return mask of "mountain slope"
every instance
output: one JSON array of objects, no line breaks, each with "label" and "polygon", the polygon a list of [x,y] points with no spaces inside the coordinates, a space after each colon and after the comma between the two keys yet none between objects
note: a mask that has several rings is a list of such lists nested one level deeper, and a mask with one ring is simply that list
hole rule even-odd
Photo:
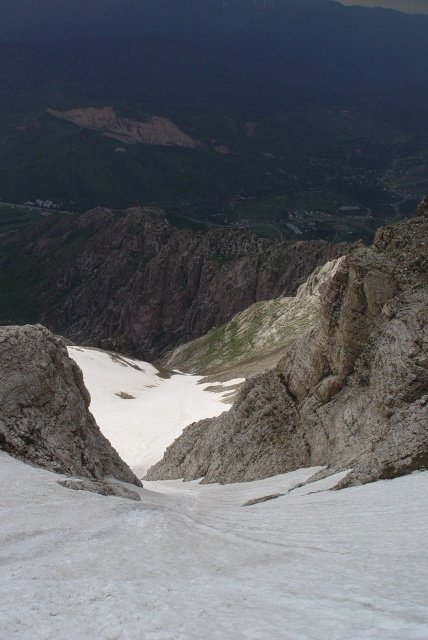
[{"label": "mountain slope", "polygon": [[225,379],[257,373],[274,367],[281,358],[285,348],[318,322],[322,295],[323,290],[338,269],[343,257],[316,269],[293,297],[280,297],[273,300],[257,302],[238,314],[228,323],[191,342],[178,347],[162,360],[164,367]]},{"label": "mountain slope", "polygon": [[110,349],[152,360],[179,343],[189,340],[229,320],[238,312],[255,302],[294,292],[316,266],[343,253],[348,245],[321,241],[301,242],[277,242],[260,238],[248,231],[233,229],[215,229],[205,232],[178,230],[168,223],[162,211],[134,208],[126,211],[99,209],[76,216],[52,214],[40,222],[0,239],[0,318],[3,323],[41,322],[56,332],[82,344]]},{"label": "mountain slope", "polygon": [[340,469],[353,469],[346,483],[359,483],[402,474],[428,466],[428,351],[428,246],[428,218],[426,205],[421,205],[418,218],[380,229],[372,249],[357,249],[344,259],[323,293],[320,320],[315,327],[289,347],[276,369],[248,381],[241,390],[232,410],[216,419],[203,421],[189,426],[175,443],[169,447],[163,459],[148,472],[148,479],[175,478],[195,479],[204,476],[204,482],[234,482],[264,477],[311,464],[328,465],[330,472]]},{"label": "mountain slope", "polygon": [[[269,236],[338,239],[370,239],[378,225],[408,214],[428,185],[427,140],[428,18],[343,6],[331,1],[279,0],[275,2],[170,0],[160,3],[156,0],[102,3],[44,2],[45,12],[22,0],[0,3],[0,42],[0,114],[0,198],[7,203],[52,199],[62,209],[82,211],[97,206],[128,207],[137,204],[164,208],[169,218],[223,225],[241,224]],[[199,143],[192,148],[137,144],[124,148],[95,129],[87,129],[50,117],[47,111],[63,111],[112,109],[121,122],[171,121],[186,136]]]},{"label": "mountain slope", "polygon": [[[252,2],[248,0],[204,0],[165,0],[161,5],[155,0],[111,0],[107,3],[96,0],[59,4],[53,0],[44,0],[44,11],[40,11],[40,3],[33,0],[2,0],[0,39],[4,41],[16,40],[57,41],[76,37],[84,40],[106,37],[145,38],[162,37],[186,42],[194,46],[202,47],[235,68],[297,84],[376,88],[400,87],[420,84],[426,73],[428,17],[345,6],[327,0],[278,0],[274,2]],[[403,75],[403,66],[409,71]]]}]

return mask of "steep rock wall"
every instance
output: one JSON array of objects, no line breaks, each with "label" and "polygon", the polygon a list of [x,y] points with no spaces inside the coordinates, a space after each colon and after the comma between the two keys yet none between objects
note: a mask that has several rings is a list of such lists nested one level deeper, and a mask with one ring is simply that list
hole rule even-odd
[{"label": "steep rock wall", "polygon": [[168,369],[177,369],[183,372],[189,372],[212,377],[214,381],[221,379],[241,378],[273,368],[281,358],[286,347],[315,325],[319,318],[320,296],[325,284],[334,274],[343,258],[339,258],[315,269],[304,284],[300,286],[295,296],[285,296],[269,300],[257,302],[238,314],[229,322],[190,342],[176,348],[162,361],[162,365]]},{"label": "steep rock wall", "polygon": [[139,485],[139,481],[102,434],[89,410],[90,396],[83,383],[82,371],[68,355],[63,342],[41,326],[12,327],[0,327],[0,448],[16,457],[59,473],[78,475],[99,480],[111,476],[119,480]]},{"label": "steep rock wall", "polygon": [[192,339],[228,321],[237,313],[255,302],[293,293],[315,267],[342,254],[348,245],[319,241],[283,243],[260,238],[244,230],[216,229],[204,233],[174,229],[160,211],[136,208],[123,212],[97,209],[78,216],[54,216],[0,241],[0,285],[4,283],[0,301],[0,319],[3,323],[40,322],[52,330],[81,344],[101,347],[152,360],[174,346]]},{"label": "steep rock wall", "polygon": [[428,465],[428,218],[421,217],[379,230],[372,249],[359,248],[344,259],[323,292],[319,324],[288,348],[275,370],[249,380],[242,389],[231,411],[213,419],[190,425],[168,449],[163,459],[148,472],[148,479],[175,478],[195,479],[203,476],[206,482],[232,482],[257,479],[305,466],[328,465],[328,472],[345,469],[354,469],[343,484],[359,483],[396,476]]}]

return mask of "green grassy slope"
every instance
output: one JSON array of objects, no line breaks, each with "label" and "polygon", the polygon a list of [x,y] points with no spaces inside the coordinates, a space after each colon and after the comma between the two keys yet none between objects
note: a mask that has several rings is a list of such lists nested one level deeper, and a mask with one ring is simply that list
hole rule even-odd
[{"label": "green grassy slope", "polygon": [[316,270],[299,290],[296,297],[285,297],[256,303],[237,315],[229,322],[212,330],[207,334],[177,348],[161,362],[168,368],[194,373],[219,379],[229,379],[247,376],[273,367],[282,356],[285,348],[314,326],[319,317],[320,285],[332,276],[341,260],[328,263]]}]

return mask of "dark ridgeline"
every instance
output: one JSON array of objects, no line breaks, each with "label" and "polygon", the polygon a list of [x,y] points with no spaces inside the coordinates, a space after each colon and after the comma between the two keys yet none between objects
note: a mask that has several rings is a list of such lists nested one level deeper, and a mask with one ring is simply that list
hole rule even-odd
[{"label": "dark ridgeline", "polygon": [[0,323],[39,322],[79,343],[111,349],[152,360],[174,346],[204,334],[214,326],[222,324],[256,301],[294,293],[315,267],[343,254],[347,248],[346,243],[334,244],[319,240],[307,242],[282,242],[261,238],[245,230],[219,229],[203,232],[176,229],[169,224],[161,212],[136,208],[122,213],[104,209],[97,209],[78,216],[52,216],[0,240]]},{"label": "dark ridgeline", "polygon": [[54,0],[2,0],[0,11],[0,41],[60,42],[67,39],[89,40],[107,38],[143,39],[162,38],[177,40],[205,50],[230,66],[290,83],[322,85],[333,87],[384,89],[426,82],[427,39],[428,17],[408,15],[393,11],[371,10],[360,7],[347,7],[329,0],[76,0],[69,2]]}]

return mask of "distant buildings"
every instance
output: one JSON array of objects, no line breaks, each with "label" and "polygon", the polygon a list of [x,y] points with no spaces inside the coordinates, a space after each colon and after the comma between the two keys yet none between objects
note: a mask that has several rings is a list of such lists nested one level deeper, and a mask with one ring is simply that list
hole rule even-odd
[{"label": "distant buildings", "polygon": [[56,204],[51,200],[45,200],[37,199],[34,201],[27,201],[23,203],[27,206],[33,206],[45,209],[56,209],[60,206]]}]

